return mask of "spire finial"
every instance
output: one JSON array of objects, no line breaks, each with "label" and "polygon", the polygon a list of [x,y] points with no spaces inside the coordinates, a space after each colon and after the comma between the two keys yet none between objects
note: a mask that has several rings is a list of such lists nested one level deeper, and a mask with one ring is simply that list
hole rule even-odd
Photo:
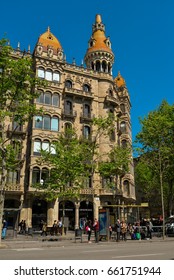
[{"label": "spire finial", "polygon": [[96,17],[96,23],[101,23],[102,22],[101,17],[101,15],[97,14]]}]

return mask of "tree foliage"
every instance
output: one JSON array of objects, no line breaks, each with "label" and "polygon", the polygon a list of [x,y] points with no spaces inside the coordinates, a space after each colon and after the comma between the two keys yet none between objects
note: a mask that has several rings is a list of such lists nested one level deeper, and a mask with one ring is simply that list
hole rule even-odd
[{"label": "tree foliage", "polygon": [[[140,121],[142,128],[141,132],[136,135],[136,141],[139,145],[138,151],[140,156],[138,164],[136,168],[136,174],[138,174],[137,178],[138,182],[142,184],[142,182],[148,196],[150,197],[151,192],[158,186],[158,189],[162,196],[164,195],[165,208],[168,213],[174,210],[174,209],[167,209],[167,205],[171,204],[168,200],[173,200],[174,190],[173,184],[174,180],[174,175],[173,171],[174,163],[174,141],[173,143],[174,135],[174,105],[170,105],[165,101],[163,101],[159,108],[149,113],[148,116],[143,119],[140,119]],[[163,187],[161,190],[159,186]],[[170,186],[170,192],[169,189],[169,184]]]}]

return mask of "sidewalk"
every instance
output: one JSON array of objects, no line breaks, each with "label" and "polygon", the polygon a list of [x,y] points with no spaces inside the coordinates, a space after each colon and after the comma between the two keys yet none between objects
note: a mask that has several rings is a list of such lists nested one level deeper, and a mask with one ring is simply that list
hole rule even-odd
[{"label": "sidewalk", "polygon": [[[75,233],[70,231],[64,236],[50,236],[45,237],[38,235],[32,235],[34,236],[26,235],[20,235],[18,234],[16,238],[8,238],[2,241],[0,245],[0,249],[12,249],[23,248],[54,247],[59,247],[71,245],[80,245],[87,244],[87,234],[82,234],[82,240],[80,236],[75,238]],[[135,240],[127,239],[128,244],[129,243],[148,242],[168,242],[173,241],[174,243],[174,237],[165,237],[165,240],[161,237],[153,237],[152,240]],[[104,244],[115,242],[115,240],[109,240],[111,241],[103,240],[98,243],[106,243]],[[93,244],[94,242],[94,237],[92,234],[91,241]],[[120,240],[120,243],[125,242]]]}]

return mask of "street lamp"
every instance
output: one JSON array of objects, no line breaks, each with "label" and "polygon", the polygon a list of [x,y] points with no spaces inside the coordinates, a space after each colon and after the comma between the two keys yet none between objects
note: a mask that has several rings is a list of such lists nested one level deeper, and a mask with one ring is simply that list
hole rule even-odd
[{"label": "street lamp", "polygon": [[89,201],[87,199],[86,203],[87,207],[87,221],[88,219],[88,211]]}]

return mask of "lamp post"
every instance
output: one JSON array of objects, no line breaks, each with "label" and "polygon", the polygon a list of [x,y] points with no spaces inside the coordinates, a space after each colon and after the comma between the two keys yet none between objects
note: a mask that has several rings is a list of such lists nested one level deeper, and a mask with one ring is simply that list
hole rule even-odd
[{"label": "lamp post", "polygon": [[87,199],[86,203],[87,207],[87,221],[88,219],[88,211],[89,201]]}]

